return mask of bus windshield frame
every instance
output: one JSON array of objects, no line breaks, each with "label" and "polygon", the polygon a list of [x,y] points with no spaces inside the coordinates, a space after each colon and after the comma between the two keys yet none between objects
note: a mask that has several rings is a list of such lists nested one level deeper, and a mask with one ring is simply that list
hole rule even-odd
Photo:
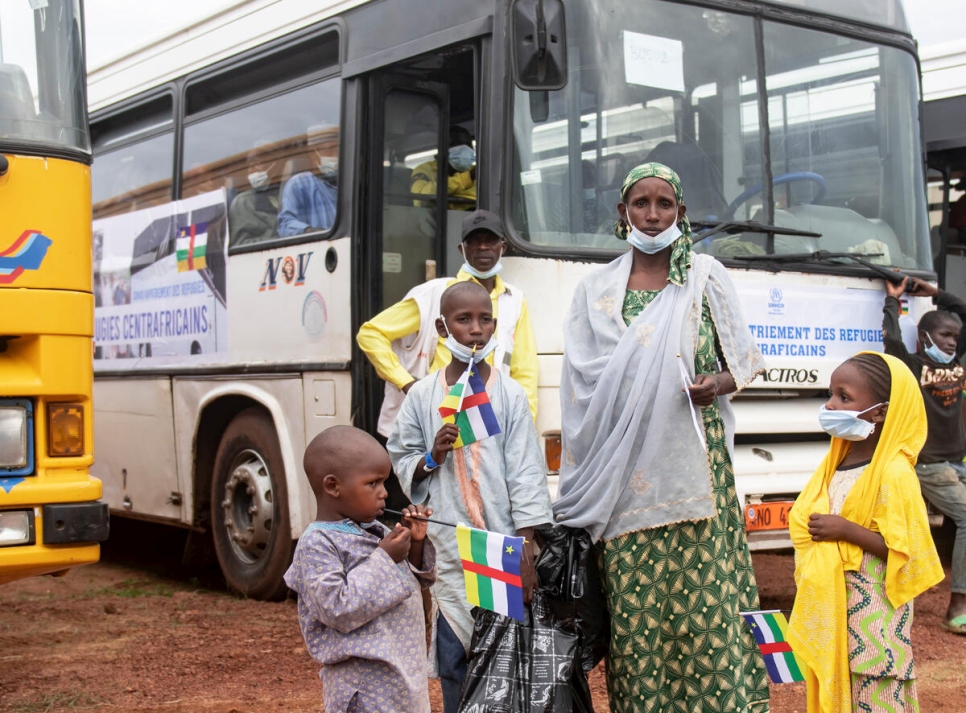
[{"label": "bus windshield frame", "polygon": [[[627,247],[613,235],[621,182],[629,169],[648,161],[665,162],[681,174],[688,214],[694,224],[695,250],[723,259],[774,255],[854,253],[879,265],[929,274],[932,268],[919,114],[918,62],[905,35],[895,34],[890,45],[881,31],[833,33],[825,23],[780,22],[770,17],[653,0],[622,0],[605,10],[592,0],[571,0],[566,4],[569,82],[563,90],[540,93],[512,88],[508,142],[508,221],[514,241],[525,253],[565,253],[592,260],[604,260]],[[794,267],[807,272],[855,271],[854,261],[807,260]]]},{"label": "bus windshield frame", "polygon": [[0,4],[0,146],[3,152],[73,159],[88,163],[92,160],[87,114],[84,38],[80,0],[13,0]]}]

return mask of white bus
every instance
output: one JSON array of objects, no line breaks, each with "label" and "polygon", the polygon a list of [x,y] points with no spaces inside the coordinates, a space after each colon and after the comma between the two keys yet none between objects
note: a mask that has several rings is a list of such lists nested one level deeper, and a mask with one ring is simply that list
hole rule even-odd
[{"label": "white bus", "polygon": [[[96,279],[96,471],[114,514],[176,523],[212,540],[229,585],[253,597],[277,597],[295,538],[314,516],[314,502],[300,467],[305,443],[334,424],[353,424],[374,432],[383,386],[353,343],[358,325],[431,276],[456,273],[458,227],[472,201],[445,198],[445,161],[437,162],[437,195],[412,194],[411,169],[447,151],[450,126],[463,127],[475,139],[477,204],[503,215],[511,242],[504,276],[527,293],[540,359],[538,430],[544,442],[551,481],[559,461],[559,383],[563,322],[577,280],[627,247],[612,235],[619,185],[627,169],[646,160],[662,160],[681,174],[698,250],[713,254],[731,269],[747,319],[768,362],[766,374],[735,400],[739,430],[734,463],[753,550],[787,545],[786,510],[827,447],[816,418],[833,367],[862,348],[880,349],[882,273],[894,267],[934,280],[927,222],[917,56],[899,1],[831,0],[611,0],[399,0],[304,2],[297,0],[239,0],[222,11],[90,72]],[[910,321],[928,305],[909,302]]]}]

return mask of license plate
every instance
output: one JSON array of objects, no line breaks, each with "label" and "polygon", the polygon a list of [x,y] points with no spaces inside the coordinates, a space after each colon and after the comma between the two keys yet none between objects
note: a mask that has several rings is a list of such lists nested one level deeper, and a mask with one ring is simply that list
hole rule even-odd
[{"label": "license plate", "polygon": [[788,528],[788,519],[789,513],[794,501],[775,501],[747,505],[745,510],[746,522],[746,531],[754,531],[784,529]]}]

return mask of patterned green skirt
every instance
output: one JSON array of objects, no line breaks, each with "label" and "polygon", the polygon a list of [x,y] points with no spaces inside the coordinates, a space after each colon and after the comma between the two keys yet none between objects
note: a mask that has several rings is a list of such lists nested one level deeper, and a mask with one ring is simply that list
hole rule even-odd
[{"label": "patterned green skirt", "polygon": [[737,711],[768,712],[769,689],[766,670],[752,634],[738,612],[758,609],[758,593],[734,485],[733,468],[724,443],[724,428],[719,418],[705,420],[717,508],[716,518],[697,522],[687,522],[626,534],[602,544],[601,560],[611,624],[611,643],[606,665],[610,706],[612,712],[692,713]]},{"label": "patterned green skirt", "polygon": [[848,602],[848,631],[853,710],[872,713],[914,713],[919,711],[911,637],[913,606],[911,602],[893,608],[885,592],[885,561],[865,552],[859,571],[845,572]]}]

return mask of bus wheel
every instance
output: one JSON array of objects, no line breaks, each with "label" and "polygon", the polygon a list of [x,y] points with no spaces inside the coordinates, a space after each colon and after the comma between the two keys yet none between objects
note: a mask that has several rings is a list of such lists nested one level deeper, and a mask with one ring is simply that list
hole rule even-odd
[{"label": "bus wheel", "polygon": [[258,408],[249,408],[236,416],[230,423],[221,440],[215,460],[211,500],[213,539],[221,570],[231,588],[253,599],[281,599],[287,592],[282,576],[291,562],[294,543],[291,536],[287,490],[280,448],[272,419]]}]

